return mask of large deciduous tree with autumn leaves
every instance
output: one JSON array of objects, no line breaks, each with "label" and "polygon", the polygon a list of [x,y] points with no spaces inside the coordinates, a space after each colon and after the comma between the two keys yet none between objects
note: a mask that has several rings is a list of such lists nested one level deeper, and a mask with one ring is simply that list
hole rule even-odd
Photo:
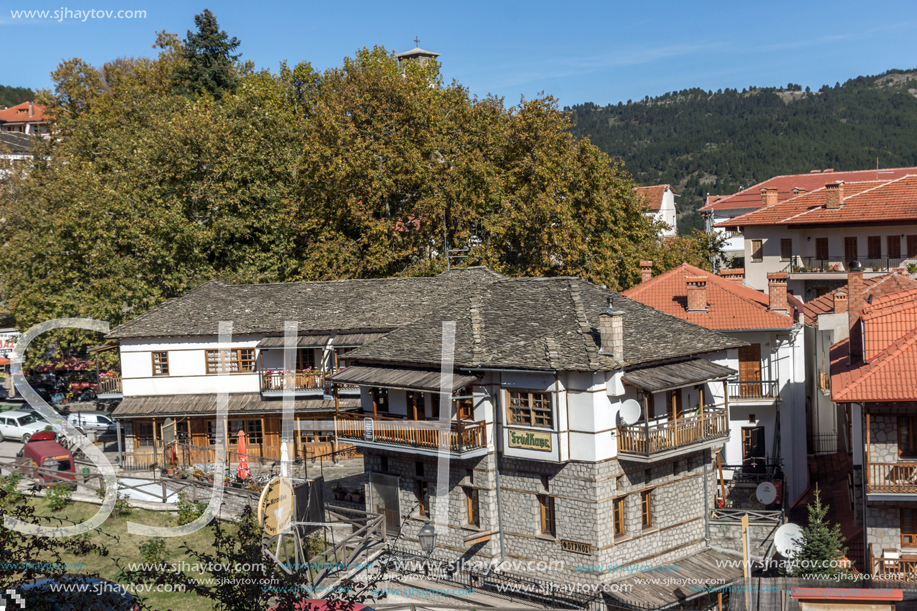
[{"label": "large deciduous tree with autumn leaves", "polygon": [[[97,68],[77,59],[63,62],[52,75],[55,89],[43,94],[55,137],[41,145],[27,174],[8,180],[2,201],[5,270],[1,278],[6,301],[21,327],[62,316],[94,317],[118,324],[213,277],[239,283],[435,274],[446,268],[446,248],[467,250],[458,265],[485,264],[507,275],[576,275],[620,290],[639,280],[639,260],[665,252],[622,164],[570,135],[568,121],[549,96],[507,105],[496,97],[476,98],[457,82],[445,83],[436,62],[399,64],[385,48],[362,49],[338,67],[319,73],[306,62],[271,73],[229,56],[220,64],[222,80],[233,83],[215,96],[207,84],[194,84],[199,53],[189,53],[188,40],[160,33],[157,58],[121,59]],[[703,266],[711,253],[705,245],[684,248]],[[84,335],[58,336],[61,345],[76,345]],[[226,38],[210,15],[211,30]]]}]

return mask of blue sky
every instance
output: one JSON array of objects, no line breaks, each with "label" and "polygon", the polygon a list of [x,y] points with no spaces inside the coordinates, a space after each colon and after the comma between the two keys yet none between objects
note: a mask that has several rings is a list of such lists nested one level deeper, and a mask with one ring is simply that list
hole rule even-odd
[{"label": "blue sky", "polygon": [[[917,68],[917,2],[887,2],[611,2],[562,3],[533,0],[526,2],[340,2],[200,2],[133,0],[60,0],[56,3],[33,0],[0,1],[0,84],[38,88],[50,86],[49,74],[63,58],[80,57],[96,66],[118,57],[152,55],[156,30],[183,34],[193,26],[193,14],[210,7],[227,33],[240,38],[243,57],[274,71],[281,60],[308,61],[318,69],[336,66],[362,46],[381,45],[400,52],[411,48],[416,35],[423,48],[441,53],[444,77],[457,79],[479,97],[494,92],[511,104],[544,91],[567,105],[591,101],[602,105],[696,86],[709,89],[786,85],[789,81],[813,88],[893,68]],[[62,10],[146,10],[146,19],[14,19],[11,10]]]}]

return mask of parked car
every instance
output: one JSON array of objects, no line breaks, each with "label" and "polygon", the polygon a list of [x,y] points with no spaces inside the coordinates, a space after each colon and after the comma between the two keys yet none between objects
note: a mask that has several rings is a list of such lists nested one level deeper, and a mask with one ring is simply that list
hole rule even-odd
[{"label": "parked car", "polygon": [[37,580],[14,587],[24,596],[25,610],[70,611],[93,611],[97,610],[116,611],[127,611],[139,608],[139,600],[118,584],[98,577],[68,576]]},{"label": "parked car", "polygon": [[10,439],[20,441],[25,444],[31,436],[38,432],[44,431],[48,425],[46,422],[37,419],[35,413],[14,410],[4,412],[0,412],[0,433],[3,439]]},{"label": "parked car", "polygon": [[[75,488],[77,484],[75,476],[75,464],[71,452],[53,440],[45,440],[25,444],[23,448],[23,457],[18,461],[20,465],[19,470],[36,481],[40,487],[63,483]],[[38,472],[38,468],[53,471],[54,474]]]},{"label": "parked car", "polygon": [[71,412],[67,418],[71,425],[78,427],[86,431],[95,431],[97,435],[110,434],[114,434],[117,426],[107,413],[103,412]]}]

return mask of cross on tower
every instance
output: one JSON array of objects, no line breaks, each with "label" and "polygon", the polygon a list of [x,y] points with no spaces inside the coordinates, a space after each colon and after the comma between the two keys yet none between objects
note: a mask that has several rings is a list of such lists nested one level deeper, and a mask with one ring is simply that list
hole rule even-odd
[{"label": "cross on tower", "polygon": [[414,43],[415,41],[415,46],[419,47],[419,39],[416,37],[415,36]]}]

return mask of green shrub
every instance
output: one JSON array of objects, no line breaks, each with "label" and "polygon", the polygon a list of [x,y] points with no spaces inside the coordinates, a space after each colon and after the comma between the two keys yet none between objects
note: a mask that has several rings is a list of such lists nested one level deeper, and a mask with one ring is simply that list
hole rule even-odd
[{"label": "green shrub", "polygon": [[164,539],[160,538],[154,538],[141,543],[139,547],[142,562],[149,565],[160,565],[165,563],[166,548]]},{"label": "green shrub", "polygon": [[47,501],[49,506],[52,511],[59,511],[65,508],[70,502],[73,494],[73,490],[68,484],[58,483],[51,486],[47,489]]},{"label": "green shrub", "polygon": [[17,471],[3,477],[0,484],[0,508],[11,506],[18,504],[24,494],[18,490],[18,486],[23,477],[22,473]]},{"label": "green shrub", "polygon": [[[112,514],[117,517],[128,514],[132,509],[126,496],[119,490],[116,495],[116,499]],[[100,479],[100,485],[96,492],[97,496],[101,499],[105,498],[107,489],[106,484],[104,479]]]},{"label": "green shrub", "polygon": [[189,500],[187,494],[183,492],[178,494],[179,500],[176,505],[178,510],[178,525],[185,525],[191,523],[203,514],[206,508],[204,504]]}]

